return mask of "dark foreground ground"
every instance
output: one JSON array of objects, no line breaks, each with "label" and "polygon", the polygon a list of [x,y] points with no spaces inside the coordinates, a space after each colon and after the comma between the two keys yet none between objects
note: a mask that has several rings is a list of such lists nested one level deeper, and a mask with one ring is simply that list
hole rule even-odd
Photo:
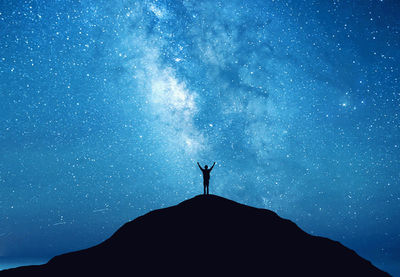
[{"label": "dark foreground ground", "polygon": [[207,196],[198,196],[171,207],[154,211],[125,224],[107,240],[100,244],[91,248],[54,257],[46,265],[21,267],[0,272],[0,276],[163,276],[195,276],[199,275],[216,276],[343,276],[390,276],[338,242],[325,238],[309,235],[292,222],[281,218],[272,211],[250,207],[218,196],[209,195]]}]

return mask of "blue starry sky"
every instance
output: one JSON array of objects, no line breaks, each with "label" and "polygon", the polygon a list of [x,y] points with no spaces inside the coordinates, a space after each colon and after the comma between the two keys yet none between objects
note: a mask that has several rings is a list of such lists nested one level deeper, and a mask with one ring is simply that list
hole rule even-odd
[{"label": "blue starry sky", "polygon": [[98,0],[18,1],[0,1],[0,268],[36,261],[45,261],[55,255],[92,246],[107,238],[124,223],[151,210],[173,205],[202,192],[202,176],[196,165],[217,162],[211,177],[210,192],[246,204],[272,210],[296,223],[307,232],[338,240],[381,268],[400,277],[400,188],[400,87],[399,82],[400,2],[394,0],[266,1],[206,1],[182,0],[170,1]]}]

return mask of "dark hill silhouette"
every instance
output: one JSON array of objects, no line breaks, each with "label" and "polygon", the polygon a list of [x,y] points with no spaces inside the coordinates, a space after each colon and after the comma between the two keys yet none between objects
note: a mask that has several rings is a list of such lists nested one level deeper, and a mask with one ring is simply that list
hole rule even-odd
[{"label": "dark hill silhouette", "polygon": [[106,241],[91,248],[54,257],[46,265],[21,267],[0,272],[0,276],[172,276],[181,275],[190,276],[204,274],[204,276],[240,276],[390,276],[338,242],[325,238],[309,235],[292,222],[281,218],[272,211],[250,207],[218,196],[198,196],[171,207],[153,211],[124,225]]}]

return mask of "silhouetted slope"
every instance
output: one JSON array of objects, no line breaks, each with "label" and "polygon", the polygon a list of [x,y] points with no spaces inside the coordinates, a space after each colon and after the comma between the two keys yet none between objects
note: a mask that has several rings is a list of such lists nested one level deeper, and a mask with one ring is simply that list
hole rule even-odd
[{"label": "silhouetted slope", "polygon": [[25,267],[0,272],[0,276],[58,276],[62,275],[81,276],[109,275],[114,276],[164,276],[185,275],[190,276],[204,274],[210,275],[277,276],[390,276],[339,243],[328,239],[307,234],[290,221],[281,218],[272,211],[250,207],[213,195],[196,197],[171,207],[154,211],[123,225],[117,232],[104,242],[91,248],[58,256],[49,261],[46,265]]}]

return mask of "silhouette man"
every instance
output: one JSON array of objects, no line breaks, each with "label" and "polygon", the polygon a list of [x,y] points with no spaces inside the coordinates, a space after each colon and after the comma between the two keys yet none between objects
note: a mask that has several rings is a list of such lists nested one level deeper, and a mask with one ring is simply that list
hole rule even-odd
[{"label": "silhouette man", "polygon": [[197,163],[198,167],[199,167],[203,174],[203,181],[204,191],[204,195],[209,194],[209,185],[210,173],[213,168],[215,164],[215,161],[214,163],[210,169],[209,170],[207,165],[204,166],[204,170],[200,165],[198,161]]}]

